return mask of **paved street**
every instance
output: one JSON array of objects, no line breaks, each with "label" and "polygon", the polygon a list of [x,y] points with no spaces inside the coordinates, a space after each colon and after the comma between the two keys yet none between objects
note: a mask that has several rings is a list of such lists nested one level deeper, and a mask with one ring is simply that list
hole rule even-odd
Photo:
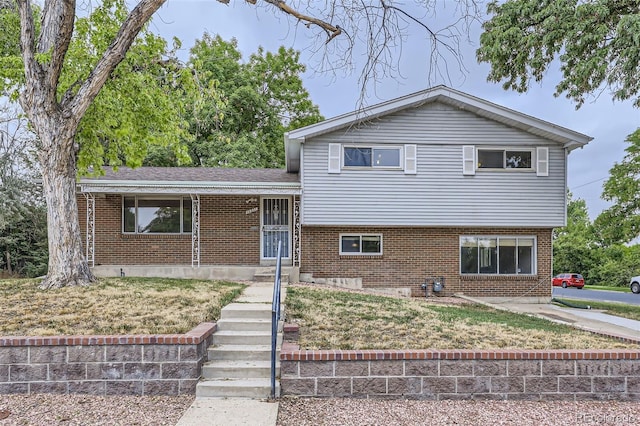
[{"label": "paved street", "polygon": [[569,298],[576,299],[602,301],[616,302],[640,305],[640,294],[634,294],[630,292],[626,293],[614,291],[588,290],[588,285],[581,290],[574,288],[569,288],[553,287],[553,297]]}]

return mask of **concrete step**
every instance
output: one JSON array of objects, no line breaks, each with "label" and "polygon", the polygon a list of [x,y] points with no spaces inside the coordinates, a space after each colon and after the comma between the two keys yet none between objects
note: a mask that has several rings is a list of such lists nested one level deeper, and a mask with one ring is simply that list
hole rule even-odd
[{"label": "concrete step", "polygon": [[[232,345],[212,346],[208,348],[208,358],[210,361],[217,360],[231,360],[254,361],[270,361],[271,357],[271,344],[267,345]],[[276,353],[277,360],[279,358],[279,349]]]},{"label": "concrete step", "polygon": [[218,332],[223,331],[271,331],[271,319],[250,319],[228,318],[220,319],[217,323],[217,328]]},{"label": "concrete step", "polygon": [[[269,398],[271,393],[271,386],[270,379],[213,379],[211,380],[204,380],[198,383],[196,389],[196,397],[210,397],[229,398],[233,397],[240,398]],[[280,387],[278,381],[276,381],[276,398],[280,393]]]},{"label": "concrete step", "polygon": [[[267,272],[259,273],[254,274],[254,281],[262,283],[275,283],[275,272],[271,273]],[[285,285],[289,283],[289,274],[284,274],[284,272],[281,276],[281,285]]]},{"label": "concrete step", "polygon": [[[218,331],[213,334],[213,344],[218,346],[225,345],[271,345],[271,331],[239,331],[233,330],[231,331]],[[281,335],[278,335],[278,343],[281,343]]]},{"label": "concrete step", "polygon": [[[225,378],[229,379],[260,378],[270,378],[271,372],[271,361],[241,361],[219,360],[217,361],[209,361],[203,365],[202,374],[203,378],[208,379],[221,379]],[[279,377],[279,362],[276,362],[276,377]]]},{"label": "concrete step", "polygon": [[221,313],[221,319],[249,319],[253,320],[260,319],[264,319],[271,320],[272,316],[271,304],[267,303],[231,303],[222,308]]}]

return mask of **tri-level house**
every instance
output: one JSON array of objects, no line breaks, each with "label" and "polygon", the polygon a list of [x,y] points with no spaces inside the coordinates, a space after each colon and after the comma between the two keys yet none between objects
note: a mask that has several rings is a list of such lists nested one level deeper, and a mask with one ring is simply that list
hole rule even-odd
[{"label": "tri-level house", "polygon": [[441,85],[290,132],[285,135],[286,170],[261,169],[151,168],[108,170],[104,177],[79,180],[79,215],[84,222],[88,260],[98,274],[170,275],[250,279],[275,262],[277,241],[282,241],[282,254],[293,280],[390,291],[411,296],[463,294],[494,299],[520,297],[529,301],[548,301],[551,295],[552,253],[552,229],[566,224],[567,155],[591,141],[590,137]]}]

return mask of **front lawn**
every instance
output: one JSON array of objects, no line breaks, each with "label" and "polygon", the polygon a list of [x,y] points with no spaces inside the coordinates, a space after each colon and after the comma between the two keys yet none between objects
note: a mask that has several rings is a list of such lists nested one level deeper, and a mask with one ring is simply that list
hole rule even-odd
[{"label": "front lawn", "polygon": [[139,278],[128,277],[101,279],[96,284],[85,287],[73,287],[50,290],[41,290],[36,279],[14,279],[0,280],[0,298],[2,305],[0,312],[0,336],[92,335],[97,334],[173,334],[186,332],[203,321],[215,322],[219,317],[221,308],[239,296],[245,286],[243,284],[219,281]]},{"label": "front lawn", "polygon": [[375,295],[302,285],[290,285],[287,290],[286,307],[286,321],[300,324],[300,343],[302,349],[541,349],[589,349],[638,348],[638,345],[628,344],[546,320],[519,314],[515,314],[469,303],[443,304],[434,297],[432,301],[425,299],[408,299]]}]

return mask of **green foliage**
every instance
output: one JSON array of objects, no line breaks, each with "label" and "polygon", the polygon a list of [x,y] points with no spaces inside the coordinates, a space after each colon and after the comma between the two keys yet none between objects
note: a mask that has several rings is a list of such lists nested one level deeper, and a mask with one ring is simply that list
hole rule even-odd
[{"label": "green foliage", "polygon": [[[299,61],[299,52],[281,47],[276,53],[266,52],[261,48],[244,63],[235,39],[226,42],[219,36],[214,37],[206,33],[192,48],[188,66],[195,74],[200,84],[214,86],[221,95],[220,99],[213,98],[204,101],[196,108],[187,112],[186,118],[190,124],[190,132],[194,139],[189,145],[189,153],[194,164],[217,167],[238,167],[249,168],[256,167],[275,168],[284,166],[283,133],[289,130],[317,122],[322,119],[317,106],[312,103],[300,77],[306,68]],[[150,165],[175,165],[170,157],[159,150],[152,153],[144,163]]]},{"label": "green foliage", "polygon": [[640,236],[640,186],[640,129],[628,136],[627,141],[629,145],[626,149],[626,154],[622,162],[615,164],[610,170],[610,176],[604,184],[602,198],[614,204],[603,212],[596,220],[596,226],[600,231],[604,242],[609,244],[613,243],[628,242]]},{"label": "green foliage", "polygon": [[640,273],[640,245],[628,246],[621,244],[616,244],[600,249],[598,259],[592,266],[592,270],[591,274],[594,278],[594,282],[603,285],[624,287],[628,287],[630,278]]},{"label": "green foliage", "polygon": [[637,1],[603,0],[588,1],[572,0],[513,0],[501,1],[493,0],[488,5],[488,12],[492,17],[483,24],[484,31],[480,39],[480,47],[476,53],[479,61],[492,64],[488,80],[496,82],[503,81],[503,88],[526,92],[531,81],[540,82],[553,61],[559,60],[563,78],[556,87],[556,96],[564,93],[580,107],[585,102],[585,95],[597,91],[603,84],[611,88],[615,99],[623,100],[633,98],[636,106],[640,105],[640,100],[637,96],[640,89],[640,81],[637,77],[640,64],[640,14]]},{"label": "green foliage", "polygon": [[581,273],[585,278],[587,285],[593,284],[611,286],[628,286],[630,277],[638,274],[640,270],[640,245],[627,246],[618,242],[612,243],[601,236],[606,233],[602,226],[604,212],[596,219],[595,224],[590,221],[584,199],[572,200],[570,192],[567,210],[567,226],[554,231],[553,250],[553,264],[554,274],[569,272]]},{"label": "green foliage", "polygon": [[[0,269],[25,277],[37,277],[45,274],[47,270],[48,257],[46,208],[44,203],[34,203],[24,204],[25,199],[12,199],[8,201],[15,206],[20,205],[19,209],[13,209],[12,214],[6,218],[4,226],[0,226]],[[5,197],[7,192],[7,188],[0,188],[0,196]]]},{"label": "green foliage", "polygon": [[[159,147],[170,151],[179,165],[190,161],[182,142],[190,140],[184,116],[187,108],[195,103],[195,98],[216,94],[208,89],[200,91],[191,73],[179,65],[173,51],[169,51],[166,41],[145,29],[141,33],[128,52],[124,61],[116,68],[87,112],[80,124],[76,138],[79,145],[78,166],[80,174],[89,174],[91,170],[100,171],[102,165],[139,167],[150,151]],[[59,89],[61,94],[68,90],[73,91],[77,82],[86,78],[116,35],[128,12],[122,0],[110,0],[105,2],[88,17],[77,19],[74,36],[67,57],[64,76]]]},{"label": "green foliage", "polygon": [[[192,140],[185,119],[187,109],[196,107],[203,98],[218,98],[214,86],[200,87],[192,72],[179,64],[172,49],[170,50],[165,40],[147,30],[143,29],[123,60],[114,71],[80,122],[76,137],[79,148],[78,159],[79,175],[100,174],[102,165],[138,167],[149,152],[161,148],[170,152],[175,163],[182,164],[190,162],[184,142]],[[128,13],[124,0],[106,0],[92,10],[90,15],[76,19],[73,35],[57,90],[58,98],[75,94],[81,84],[90,74],[105,50],[111,45]],[[0,33],[0,93],[8,93],[15,99],[24,81],[23,65],[20,55],[20,24],[16,10],[0,9],[0,25],[11,30]],[[50,59],[49,53],[37,55],[42,64]],[[174,49],[179,47],[179,40],[174,40]],[[39,15],[39,9],[34,8],[34,14]]]},{"label": "green foliage", "polygon": [[581,273],[585,278],[586,282],[592,282],[591,270],[596,260],[598,249],[594,235],[593,227],[589,218],[585,200],[579,199],[573,200],[570,192],[568,193],[567,214],[567,226],[554,230],[553,249],[553,266],[554,274],[566,272],[574,272]]},{"label": "green foliage", "polygon": [[6,123],[0,130],[0,270],[14,274],[31,277],[39,276],[46,273],[48,257],[46,207],[42,198],[41,189],[34,181],[35,172],[31,159],[30,147],[32,144],[31,135],[23,131],[24,122],[19,119],[17,109],[6,106],[0,109],[0,122]]},{"label": "green foliage", "polygon": [[[20,23],[19,16],[16,10],[12,8],[6,8],[0,7],[0,39],[0,95],[9,95],[14,100],[18,97],[17,89],[22,83],[24,79],[24,69],[21,57],[20,42]],[[38,9],[34,9],[34,13],[39,13]],[[39,23],[39,18],[34,21]]]}]

